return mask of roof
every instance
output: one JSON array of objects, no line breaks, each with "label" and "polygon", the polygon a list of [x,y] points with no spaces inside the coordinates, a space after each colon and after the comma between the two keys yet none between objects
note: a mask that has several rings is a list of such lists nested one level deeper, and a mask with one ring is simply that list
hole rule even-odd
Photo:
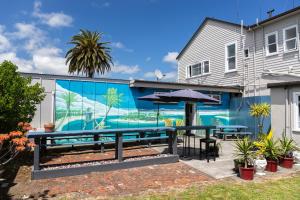
[{"label": "roof", "polygon": [[167,82],[149,81],[141,80],[131,80],[130,83],[130,87],[143,88],[150,88],[169,89],[177,90],[182,89],[187,89],[207,91],[220,92],[240,93],[242,93],[241,92],[243,88],[239,86],[221,86],[211,85],[193,84],[187,83]]},{"label": "roof", "polygon": [[[202,29],[206,23],[206,22],[210,20],[211,21],[219,22],[231,25],[240,27],[242,25],[235,23],[219,19],[214,18],[206,17],[203,22],[202,22],[198,28],[194,33],[191,38],[180,52],[178,56],[176,57],[177,61],[181,56],[191,43],[197,35]],[[244,28],[246,28],[245,25]]]},{"label": "roof", "polygon": [[258,26],[260,26],[270,23],[274,21],[280,20],[280,18],[285,17],[286,17],[291,14],[294,14],[294,12],[300,11],[300,6],[299,6],[297,7],[296,7],[292,9],[288,10],[284,12],[274,16],[261,21],[257,24],[256,23],[252,25],[251,25],[248,27],[252,29]]},{"label": "roof", "polygon": [[23,76],[35,78],[40,78],[56,80],[56,79],[73,80],[89,81],[100,82],[107,82],[120,83],[124,83],[129,84],[130,81],[129,80],[119,79],[101,78],[90,78],[81,76],[65,75],[50,74],[34,73],[29,73],[21,72],[19,73]]},{"label": "roof", "polygon": [[267,88],[279,88],[283,87],[296,86],[300,86],[300,81],[291,81],[287,82],[283,82],[271,83],[267,84]]},{"label": "roof", "polygon": [[[288,10],[287,11],[274,16],[267,19],[263,20],[258,23],[253,24],[248,26],[242,26],[246,29],[252,29],[259,28],[259,27],[270,23],[282,19],[280,18],[286,17],[295,13],[296,12],[300,12],[300,6],[299,6],[292,9]],[[208,20],[210,20],[218,22],[240,27],[242,25],[240,24],[235,23],[218,19],[207,17],[206,17],[203,22],[202,22],[198,28],[194,33],[191,38],[180,52],[176,59],[178,60],[189,46],[194,39],[204,26]]]}]

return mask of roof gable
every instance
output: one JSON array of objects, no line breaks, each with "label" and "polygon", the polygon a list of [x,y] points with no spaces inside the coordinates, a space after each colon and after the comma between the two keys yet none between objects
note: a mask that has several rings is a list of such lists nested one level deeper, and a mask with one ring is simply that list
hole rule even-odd
[{"label": "roof gable", "polygon": [[[223,23],[239,27],[242,25],[239,24],[230,22],[218,19],[207,17],[206,17],[195,32],[194,33],[191,38],[180,52],[178,56],[176,57],[177,61],[182,55],[185,51],[190,45],[196,37],[200,31],[204,28],[208,21],[212,21],[216,22]],[[246,28],[245,25],[244,28]]]}]

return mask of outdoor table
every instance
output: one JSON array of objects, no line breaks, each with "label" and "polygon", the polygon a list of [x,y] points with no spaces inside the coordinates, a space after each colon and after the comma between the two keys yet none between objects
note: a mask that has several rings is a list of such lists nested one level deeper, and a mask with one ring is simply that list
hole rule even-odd
[{"label": "outdoor table", "polygon": [[171,127],[150,127],[148,128],[133,128],[113,129],[91,130],[68,131],[57,131],[53,132],[35,131],[30,131],[27,135],[28,138],[33,138],[35,143],[34,152],[34,170],[39,170],[40,168],[41,141],[45,138],[50,137],[65,137],[69,136],[96,135],[116,134],[115,141],[115,157],[119,162],[123,162],[123,134],[133,132],[156,132],[165,131],[168,136],[168,146],[170,154],[177,154],[177,139],[176,130]]},{"label": "outdoor table", "polygon": [[[235,134],[242,133],[242,130],[244,130],[248,129],[248,127],[243,125],[221,125],[223,126],[218,126],[215,128],[220,130],[219,133],[223,134],[223,137],[224,141],[226,137],[225,135],[230,133]],[[224,131],[227,129],[231,130],[233,131]],[[246,133],[248,132],[243,132]]]},{"label": "outdoor table", "polygon": [[[189,131],[194,130],[205,130],[205,138],[208,139],[210,138],[210,132],[211,130],[216,128],[216,126],[176,126],[175,128],[177,131],[184,130],[191,132]],[[188,156],[190,156],[190,139],[188,136],[188,147],[187,145],[188,152]],[[183,156],[186,156],[185,147],[183,151]]]}]

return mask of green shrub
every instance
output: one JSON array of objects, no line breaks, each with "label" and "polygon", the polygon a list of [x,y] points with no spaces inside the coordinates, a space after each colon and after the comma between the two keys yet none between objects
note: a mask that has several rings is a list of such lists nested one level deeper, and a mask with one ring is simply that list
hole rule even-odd
[{"label": "green shrub", "polygon": [[31,122],[32,119],[36,110],[36,104],[39,104],[44,98],[44,89],[37,83],[31,86],[31,78],[26,78],[21,76],[17,71],[17,66],[12,63],[13,62],[5,61],[0,64],[0,132],[5,133],[17,129],[18,122]]}]

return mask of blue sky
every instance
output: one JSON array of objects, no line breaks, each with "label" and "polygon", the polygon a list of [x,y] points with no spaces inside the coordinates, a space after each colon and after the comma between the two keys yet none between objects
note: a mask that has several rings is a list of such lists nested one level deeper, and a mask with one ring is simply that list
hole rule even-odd
[{"label": "blue sky", "polygon": [[113,61],[115,65],[112,72],[106,74],[104,77],[128,79],[143,79],[154,80],[154,69],[160,69],[166,76],[165,80],[176,80],[177,73],[175,57],[180,51],[206,16],[213,17],[238,23],[243,19],[246,25],[255,23],[256,18],[265,19],[267,10],[274,8],[276,14],[300,5],[300,0],[190,0],[83,0],[65,0],[31,1],[2,0],[0,16],[0,61],[6,59],[11,60],[18,65],[20,71],[44,73],[67,74],[67,67],[64,63],[64,57],[66,52],[71,46],[67,44],[71,36],[78,33],[80,28],[103,32],[105,41],[111,41]]}]

